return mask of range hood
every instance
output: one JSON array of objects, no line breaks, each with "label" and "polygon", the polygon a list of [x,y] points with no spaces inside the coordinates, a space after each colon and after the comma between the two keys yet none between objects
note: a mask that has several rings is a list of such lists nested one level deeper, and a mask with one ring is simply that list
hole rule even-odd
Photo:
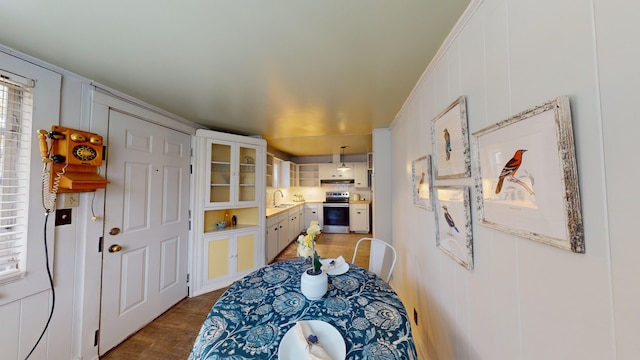
[{"label": "range hood", "polygon": [[354,179],[321,179],[320,182],[322,184],[354,184]]}]

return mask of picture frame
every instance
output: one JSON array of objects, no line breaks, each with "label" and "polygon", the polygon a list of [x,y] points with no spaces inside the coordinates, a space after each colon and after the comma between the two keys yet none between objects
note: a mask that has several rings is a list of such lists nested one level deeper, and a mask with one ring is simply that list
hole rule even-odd
[{"label": "picture frame", "polygon": [[431,134],[433,153],[433,164],[435,179],[439,180],[441,179],[462,178],[471,176],[471,163],[466,104],[466,100],[464,96],[460,96],[444,110],[432,120]]},{"label": "picture frame", "polygon": [[432,210],[432,197],[431,193],[432,183],[431,156],[427,155],[412,161],[412,168],[413,200],[415,206],[428,210]]},{"label": "picture frame", "polygon": [[434,187],[435,210],[436,228],[436,244],[438,248],[458,263],[467,269],[472,270],[474,266],[473,249],[473,241],[471,221],[471,211],[470,188],[467,186],[459,186],[440,186]]},{"label": "picture frame", "polygon": [[524,111],[510,118],[473,133],[477,157],[476,187],[479,221],[485,226],[577,253],[584,253],[585,249],[572,123],[569,98],[562,96]]}]

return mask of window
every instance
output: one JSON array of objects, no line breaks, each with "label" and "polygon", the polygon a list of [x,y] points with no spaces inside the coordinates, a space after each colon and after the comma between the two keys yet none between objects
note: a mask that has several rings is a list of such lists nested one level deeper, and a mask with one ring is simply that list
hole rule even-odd
[{"label": "window", "polygon": [[27,234],[29,183],[29,175],[32,123],[31,119],[32,111],[32,87],[29,80],[0,72],[0,283],[9,281],[23,275],[25,270],[25,242]]},{"label": "window", "polygon": [[60,105],[61,75],[57,73],[0,51],[0,306],[49,289],[49,282],[45,259],[44,233],[47,233],[47,244],[50,263],[53,263],[54,226],[51,220],[45,228],[45,218],[42,203],[42,166],[36,130],[47,129],[59,123]]}]

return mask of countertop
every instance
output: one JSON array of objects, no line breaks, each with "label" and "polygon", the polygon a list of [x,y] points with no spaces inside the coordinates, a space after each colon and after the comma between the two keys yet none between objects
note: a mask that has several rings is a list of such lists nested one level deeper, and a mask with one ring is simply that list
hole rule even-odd
[{"label": "countertop", "polygon": [[297,201],[299,202],[283,203],[281,204],[288,204],[291,206],[279,208],[269,207],[266,210],[266,216],[267,218],[278,215],[284,212],[286,212],[290,209],[296,208],[298,205],[302,205],[306,202],[304,201]]},{"label": "countertop", "polygon": [[[280,214],[286,212],[290,209],[292,209],[299,205],[303,205],[305,203],[322,203],[322,201],[302,201],[298,202],[282,203],[291,205],[287,207],[278,208],[268,207],[266,210],[266,216],[267,218],[279,215]],[[372,200],[350,200],[348,204],[370,204]]]}]

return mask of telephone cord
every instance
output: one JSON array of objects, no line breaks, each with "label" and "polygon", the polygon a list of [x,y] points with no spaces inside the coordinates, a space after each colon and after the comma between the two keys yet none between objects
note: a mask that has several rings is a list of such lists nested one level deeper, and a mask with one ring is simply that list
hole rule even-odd
[{"label": "telephone cord", "polygon": [[45,253],[46,267],[48,275],[51,290],[52,298],[52,302],[50,312],[46,323],[44,328],[37,341],[32,348],[28,354],[25,358],[25,360],[28,360],[42,339],[47,330],[53,315],[55,304],[56,297],[55,296],[55,290],[49,260],[47,241],[47,227],[49,212],[47,211],[45,215],[44,232],[44,243]]},{"label": "telephone cord", "polygon": [[43,168],[42,179],[42,204],[46,212],[47,213],[54,212],[56,205],[57,194],[60,184],[62,175],[65,173],[68,164],[65,164],[61,170],[61,171],[56,173],[56,176],[51,187],[51,191],[46,190],[48,189],[50,178],[50,173],[47,168],[47,163],[45,163]]}]

